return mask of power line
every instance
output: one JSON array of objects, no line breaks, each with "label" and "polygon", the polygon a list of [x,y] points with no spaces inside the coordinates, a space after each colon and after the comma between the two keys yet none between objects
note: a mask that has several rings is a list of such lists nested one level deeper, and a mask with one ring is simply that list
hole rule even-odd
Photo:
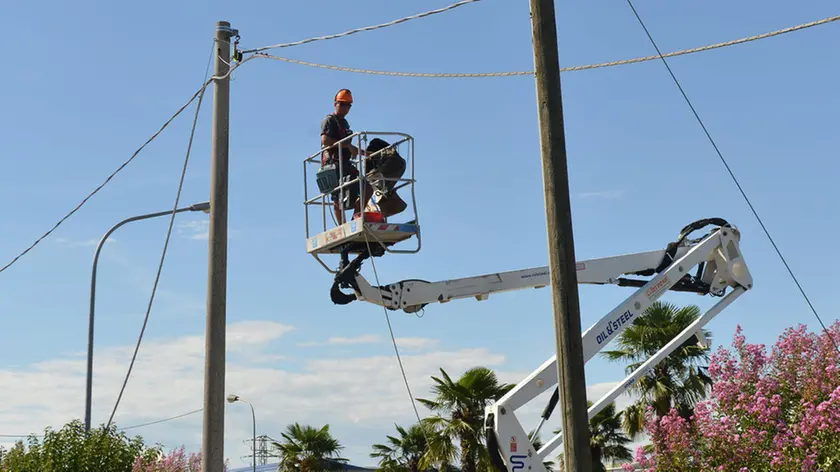
[{"label": "power line", "polygon": [[65,221],[75,213],[92,197],[97,193],[118,173],[124,168],[152,141],[185,109],[204,91],[203,87],[198,91],[174,114],[141,146],[132,155],[132,156],[107,177],[104,182],[88,195],[71,211],[63,217],[49,230],[40,237],[26,249],[0,269],[1,273],[11,266],[48,236]]},{"label": "power line", "polygon": [[[101,184],[83,199],[76,207],[63,217],[33,243],[0,269],[1,273],[10,267],[47,237],[65,221],[78,211],[84,204],[104,187],[114,177],[124,168],[178,116],[198,97],[202,95],[207,86],[214,81],[225,78],[234,72],[240,66],[257,56],[250,56],[231,67],[223,77],[212,77],[204,83],[200,89],[181,107],[142,145],[134,152],[130,158],[121,165]],[[466,4],[481,1],[479,0],[465,0],[440,9],[425,12],[378,25],[370,26],[326,36],[310,38],[290,43],[285,43],[248,50],[241,51],[242,54],[277,48],[291,47],[316,41],[332,39],[345,36],[359,32],[372,30],[387,27],[407,21],[432,15],[450,10]]]},{"label": "power line", "polygon": [[[201,88],[188,143],[186,154],[181,173],[175,200],[165,240],[150,297],[143,323],[135,348],[132,358],[123,383],[106,427],[110,426],[116,413],[118,407],[125,390],[136,360],[137,355],[146,329],[157,288],[164,264],[178,206],[189,161],[191,149],[203,99],[204,93],[206,89],[206,85]],[[205,76],[204,84],[209,83],[206,79],[209,72],[210,61],[208,61]],[[214,39],[214,45],[213,52],[215,52],[216,43]],[[211,60],[214,55],[211,53]]]},{"label": "power line", "polygon": [[[145,423],[138,424],[120,428],[117,428],[118,431],[123,431],[152,425],[170,421],[191,415],[202,411],[203,408],[166,418]],[[0,438],[25,438],[33,436],[36,437],[42,437],[43,435],[28,434],[28,435],[0,434]]]},{"label": "power line", "polygon": [[[419,425],[422,421],[418,409],[416,405],[416,401],[412,393],[408,379],[402,361],[397,344],[391,323],[388,311],[383,302],[381,292],[378,291],[385,316],[396,356],[411,403]],[[375,263],[374,257],[370,258],[377,286],[381,287]],[[363,230],[368,253],[372,255],[370,243],[367,233]],[[422,433],[426,436],[425,428],[421,428]],[[426,442],[429,443],[429,438],[426,437]]]},{"label": "power line", "polygon": [[533,71],[494,72],[486,73],[426,73],[383,71],[368,69],[363,69],[315,63],[299,60],[263,53],[256,53],[253,57],[257,57],[282,61],[295,64],[339,71],[374,75],[408,77],[439,78],[467,78],[490,77],[501,77],[516,76],[533,75]]},{"label": "power line", "polygon": [[369,31],[391,26],[408,21],[425,17],[445,12],[464,5],[481,1],[479,0],[464,0],[445,7],[402,18],[385,23],[359,28],[336,34],[311,38],[289,43],[283,43],[246,50],[242,50],[242,54],[253,53],[270,49],[291,47],[317,41],[328,40],[346,36],[360,32]]},{"label": "power line", "polygon": [[[379,71],[313,63],[260,53],[248,57],[234,65],[224,77],[212,77],[141,146],[99,186],[79,203],[75,208],[62,218],[49,230],[28,247],[0,269],[1,273],[15,263],[48,236],[79,209],[125,167],[185,109],[195,100],[212,81],[224,78],[246,62],[256,57],[268,58],[308,66],[349,72],[379,75],[410,77],[463,78],[518,76],[532,75],[534,71],[493,72],[489,73],[422,73]],[[609,62],[562,68],[561,72],[575,71],[601,68],[648,61],[664,57],[672,57],[720,48],[780,35],[840,20],[840,15],[736,40],[663,54]],[[379,28],[452,9],[462,5],[481,0],[469,0],[451,5],[442,9],[404,18],[380,25],[372,26],[333,35],[306,39],[299,41],[249,50],[243,52],[255,52],[272,48],[289,47],[319,40],[331,39],[361,31]]]},{"label": "power line", "polygon": [[134,152],[130,158],[121,165],[99,186],[87,196],[71,211],[63,217],[49,230],[40,237],[26,249],[16,256],[8,263],[0,269],[1,273],[11,266],[48,236],[65,221],[74,214],[92,197],[97,193],[118,173],[124,168],[151,142],[182,112],[197,98],[203,93],[207,86],[216,80],[220,80],[225,78],[232,74],[234,70],[255,57],[251,56],[241,61],[229,70],[224,76],[212,77],[205,82],[182,107],[181,107],[141,146]]},{"label": "power line", "polygon": [[162,133],[176,117],[180,115],[195,99],[202,95],[207,86],[215,80],[224,78],[235,70],[237,67],[251,59],[251,56],[238,64],[234,67],[223,77],[212,77],[203,84],[184,105],[179,108],[162,126],[121,165],[105,179],[106,180],[84,198],[76,207],[63,217],[46,232],[27,248],[15,257],[8,263],[0,269],[1,273],[10,267],[48,236],[64,222],[79,210],[86,202],[103,188],[107,184],[124,168],[150,143]]},{"label": "power line", "polygon": [[816,318],[829,338],[833,343],[836,350],[840,351],[840,349],[831,334],[826,327],[816,309],[812,303],[795,275],[748,197],[733,172],[687,95],[682,87],[646,26],[633,5],[632,0],[627,0],[627,2],[651,43],[657,52],[657,57],[661,59],[671,77],[700,125],[729,174],[770,242]]},{"label": "power line", "polygon": [[[840,15],[831,17],[778,30],[729,41],[657,55],[648,56],[616,61],[561,68],[561,72],[567,72],[602,68],[644,62],[667,57],[676,57],[750,42],[776,36],[829,23],[840,20]],[[306,66],[346,72],[374,75],[405,77],[436,78],[478,78],[524,76],[534,75],[534,71],[513,71],[478,73],[431,73],[387,71],[347,67],[315,63],[262,53],[257,53],[256,56]]]},{"label": "power line", "polygon": [[[0,273],[4,271],[32,249],[55,230],[60,225],[79,210],[90,198],[97,193],[118,173],[125,167],[179,115],[184,110],[200,95],[212,81],[225,78],[234,72],[234,70],[256,56],[251,56],[237,63],[222,77],[212,77],[180,108],[147,141],[135,151],[129,159],[120,166],[98,187],[86,197],[70,212],[61,219],[49,230],[40,237],[30,246],[17,256],[10,262],[0,269]],[[333,39],[361,32],[384,28],[408,21],[425,17],[451,10],[464,5],[477,2],[482,0],[464,0],[449,6],[402,18],[378,25],[369,26],[331,35],[310,38],[290,43],[284,43],[241,51],[242,54],[256,52],[270,49],[291,47],[317,41]]]},{"label": "power line", "polygon": [[149,422],[130,426],[117,429],[123,431],[125,430],[148,426],[165,422],[177,419],[184,417],[203,411],[203,408],[202,408],[188,412],[159,420]]}]

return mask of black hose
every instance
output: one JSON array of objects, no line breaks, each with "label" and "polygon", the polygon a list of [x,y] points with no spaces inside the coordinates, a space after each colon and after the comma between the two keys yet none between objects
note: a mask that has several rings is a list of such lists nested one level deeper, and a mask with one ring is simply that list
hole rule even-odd
[{"label": "black hose", "polygon": [[490,413],[485,420],[485,438],[490,459],[491,464],[496,470],[496,472],[507,472],[507,468],[501,455],[498,440],[494,431],[494,414]]}]

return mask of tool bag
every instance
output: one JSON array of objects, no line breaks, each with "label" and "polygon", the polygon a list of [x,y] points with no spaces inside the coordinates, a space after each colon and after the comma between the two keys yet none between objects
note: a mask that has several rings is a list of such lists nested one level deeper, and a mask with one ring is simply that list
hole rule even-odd
[{"label": "tool bag", "polygon": [[369,181],[374,190],[374,197],[380,212],[387,216],[398,214],[406,209],[407,205],[393,189],[398,182],[391,180],[384,180],[383,177],[392,179],[401,178],[406,171],[406,161],[397,151],[395,147],[380,138],[373,138],[367,147],[366,152],[368,156],[375,153],[380,152],[375,156],[366,160],[366,168]]}]

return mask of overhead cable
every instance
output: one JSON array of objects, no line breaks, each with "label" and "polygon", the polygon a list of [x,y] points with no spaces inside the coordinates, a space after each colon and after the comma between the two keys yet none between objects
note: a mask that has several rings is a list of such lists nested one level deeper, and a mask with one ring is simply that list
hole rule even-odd
[{"label": "overhead cable", "polygon": [[[479,73],[421,73],[382,71],[345,67],[314,63],[261,53],[250,56],[234,64],[224,77],[212,77],[180,108],[141,146],[98,187],[81,201],[75,208],[63,217],[49,230],[28,247],[0,269],[2,273],[47,237],[65,221],[79,210],[91,197],[97,193],[118,173],[126,166],[152,141],[185,109],[189,106],[212,81],[222,79],[233,73],[234,70],[255,57],[268,58],[308,66],[348,72],[378,75],[410,77],[457,78],[501,77],[533,75],[533,71],[522,71]],[[562,68],[560,72],[566,72],[601,68],[648,61],[662,57],[672,57],[740,44],[796,31],[840,20],[840,15],[766,33],[730,41],[658,55],[601,63]],[[335,38],[358,32],[379,28],[452,9],[462,5],[481,0],[470,0],[454,4],[444,8],[404,18],[380,25],[372,26],[337,34],[249,50],[243,52],[256,52],[272,48],[289,47],[314,41]]]},{"label": "overhead cable", "polygon": [[796,285],[805,300],[825,332],[834,345],[835,349],[840,350],[836,341],[826,327],[816,309],[812,303],[769,232],[746,193],[740,184],[734,173],[691,102],[658,46],[633,5],[632,0],[626,0],[629,6],[657,53],[656,57],[661,59],[667,70],[704,132],[744,199]]},{"label": "overhead cable", "polygon": [[392,26],[400,23],[433,15],[445,12],[464,5],[481,1],[479,0],[464,0],[445,7],[421,13],[376,25],[359,28],[336,34],[310,38],[298,41],[278,44],[250,49],[241,50],[243,54],[247,54],[272,49],[291,47],[309,43],[317,41],[328,40],[346,36],[360,32],[369,31]]},{"label": "overhead cable", "polygon": [[[422,426],[422,420],[417,407],[415,398],[412,393],[406,372],[405,371],[396,340],[391,323],[389,312],[385,307],[381,291],[377,291],[380,297],[379,301],[383,308],[388,328],[396,356],[401,372],[418,424]],[[381,287],[375,262],[374,257],[370,257],[371,262],[377,287]],[[368,254],[372,254],[370,242],[367,233],[363,231],[367,248]],[[426,429],[421,427],[421,430],[427,443],[431,443],[426,435]]]},{"label": "overhead cable", "polygon": [[119,428],[117,429],[123,431],[136,428],[148,426],[161,423],[166,422],[184,417],[203,411],[203,407],[189,412],[166,418],[145,423]]},{"label": "overhead cable", "polygon": [[[246,62],[256,57],[268,58],[302,65],[348,72],[378,75],[410,77],[457,78],[500,77],[533,75],[533,71],[522,71],[479,73],[421,73],[382,71],[345,67],[314,63],[261,53],[250,56],[234,64],[225,77],[212,77],[180,108],[139,148],[98,187],[80,202],[75,208],[62,218],[49,230],[22,252],[0,269],[3,272],[47,237],[65,221],[74,214],[94,195],[100,190],[118,173],[126,166],[180,114],[183,110],[187,108],[212,81],[224,78]],[[725,42],[658,55],[601,63],[562,68],[560,72],[566,72],[601,68],[648,61],[662,57],[674,57],[735,45],[788,33],[840,20],[840,15],[762,34]],[[352,33],[349,32],[277,45],[275,47],[287,47],[323,39],[329,39]],[[459,2],[444,9],[428,12],[424,15],[451,9],[469,2]],[[250,50],[249,52],[261,51],[274,46]],[[374,26],[351,31],[356,32],[375,28]],[[412,16],[391,23],[406,21]],[[375,26],[382,27],[388,24]]]},{"label": "overhead cable", "polygon": [[101,190],[104,186],[124,168],[151,142],[185,109],[203,92],[204,86],[198,91],[180,108],[141,146],[131,155],[131,157],[122,164],[112,173],[105,179],[106,180],[84,198],[75,208],[63,217],[46,232],[27,248],[4,266],[0,270],[2,272],[11,266],[48,236],[64,222],[80,209],[88,200]]},{"label": "overhead cable", "polygon": [[[203,411],[203,407],[196,410],[162,419],[144,423],[118,428],[117,431],[123,431],[152,425],[170,421],[181,418]],[[43,435],[30,434],[24,435],[4,434],[0,434],[0,438],[18,438],[39,437],[43,437]]]},{"label": "overhead cable", "polygon": [[27,248],[15,257],[8,263],[0,269],[1,273],[10,267],[48,236],[64,222],[74,214],[108,183],[122,170],[150,143],[162,133],[176,117],[182,113],[191,103],[203,93],[207,86],[216,80],[220,80],[226,78],[237,68],[250,60],[256,56],[250,56],[236,64],[223,76],[218,77],[214,76],[207,80],[200,89],[196,91],[188,101],[182,106],[141,146],[122,164],[112,173],[105,179],[106,180],[84,198],[77,206],[63,217]]},{"label": "overhead cable", "polygon": [[[153,303],[165,260],[177,211],[189,161],[195,132],[206,86],[209,81],[205,80],[204,85],[200,90],[187,148],[174,203],[166,236],[155,278],[143,323],[126,375],[106,427],[110,427],[128,383],[148,322]],[[208,61],[205,78],[209,72],[210,61]],[[215,53],[216,42],[214,41],[213,53]],[[215,56],[211,53],[210,59]]]},{"label": "overhead cable", "polygon": [[[345,72],[387,76],[431,78],[476,78],[526,76],[533,75],[535,71],[515,71],[476,73],[432,73],[385,71],[347,67],[309,62],[263,53],[257,53],[256,56],[312,67],[321,68]],[[674,57],[727,47],[768,38],[825,24],[840,20],[839,15],[774,31],[738,39],[714,44],[662,54],[662,57]],[[623,60],[561,68],[560,72],[569,72],[617,66],[660,59],[660,54]]]}]

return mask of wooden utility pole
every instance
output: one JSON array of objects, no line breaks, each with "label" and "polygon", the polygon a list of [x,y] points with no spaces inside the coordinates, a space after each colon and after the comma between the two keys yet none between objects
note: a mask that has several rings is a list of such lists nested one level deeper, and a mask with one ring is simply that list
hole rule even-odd
[{"label": "wooden utility pole", "polygon": [[592,462],[589,447],[589,427],[580,315],[567,168],[554,0],[530,0],[542,161],[549,250],[549,262],[556,334],[559,397],[562,414],[565,472],[592,472]]},{"label": "wooden utility pole", "polygon": [[231,49],[230,38],[236,34],[227,21],[218,21],[216,32],[216,51],[214,77],[224,77],[214,80],[210,208],[209,231],[209,256],[207,306],[205,341],[205,369],[202,449],[201,472],[224,472],[224,430],[226,319],[228,189],[229,111],[230,80],[228,75]]}]

